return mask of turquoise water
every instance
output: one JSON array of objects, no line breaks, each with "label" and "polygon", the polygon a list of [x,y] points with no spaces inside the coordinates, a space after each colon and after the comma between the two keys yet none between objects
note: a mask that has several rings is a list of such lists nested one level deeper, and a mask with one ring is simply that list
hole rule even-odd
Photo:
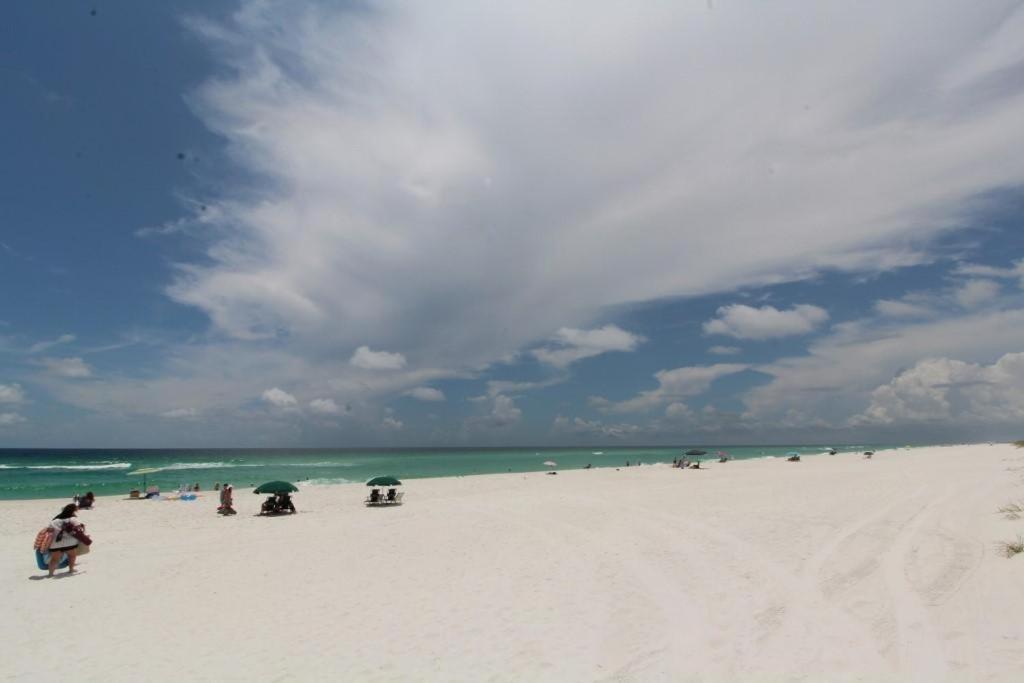
[{"label": "turquoise water", "polygon": [[[0,449],[0,499],[65,498],[91,490],[97,495],[123,495],[130,489],[155,484],[165,491],[175,490],[180,486],[198,483],[203,490],[211,490],[214,484],[228,482],[239,488],[281,478],[299,484],[331,484],[361,482],[387,473],[403,479],[546,470],[545,461],[555,461],[558,469],[580,469],[589,464],[596,468],[624,466],[627,461],[633,464],[669,463],[690,447],[709,451],[702,459],[715,459],[717,450],[727,451],[734,459],[779,456],[793,450],[805,455],[822,454],[827,445],[719,446],[688,446],[666,448],[516,448],[494,449],[301,449],[267,450],[262,449],[110,450]],[[888,448],[882,445],[835,446],[841,452]],[[154,469],[150,474],[134,474],[139,469]]]}]

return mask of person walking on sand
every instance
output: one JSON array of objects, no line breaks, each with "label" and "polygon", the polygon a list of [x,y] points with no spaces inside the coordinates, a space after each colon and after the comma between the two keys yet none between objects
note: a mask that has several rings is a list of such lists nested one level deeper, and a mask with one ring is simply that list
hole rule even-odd
[{"label": "person walking on sand", "polygon": [[48,576],[52,577],[57,567],[65,554],[68,556],[68,574],[74,573],[77,556],[77,548],[79,540],[75,533],[78,526],[84,531],[84,526],[75,516],[77,509],[76,504],[68,504],[51,521],[50,526],[53,530],[54,537],[49,547],[50,556],[48,564]]}]

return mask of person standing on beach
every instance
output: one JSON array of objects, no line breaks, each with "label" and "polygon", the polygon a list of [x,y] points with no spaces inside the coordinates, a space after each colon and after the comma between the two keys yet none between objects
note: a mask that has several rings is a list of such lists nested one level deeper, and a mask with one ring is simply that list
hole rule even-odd
[{"label": "person standing on beach", "polygon": [[232,506],[233,504],[233,491],[231,485],[226,482],[220,492],[220,500],[221,504],[217,512],[223,515],[231,515],[236,513]]},{"label": "person standing on beach", "polygon": [[68,504],[52,519],[50,526],[53,530],[54,538],[49,547],[50,556],[48,564],[48,576],[52,577],[64,554],[68,555],[68,574],[74,573],[77,556],[77,548],[79,541],[74,532],[76,527],[81,527],[84,531],[84,527],[75,516],[77,509],[76,504]]}]

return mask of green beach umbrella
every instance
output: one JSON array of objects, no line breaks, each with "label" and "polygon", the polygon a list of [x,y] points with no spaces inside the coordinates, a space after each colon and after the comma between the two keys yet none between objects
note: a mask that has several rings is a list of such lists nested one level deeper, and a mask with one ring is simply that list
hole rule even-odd
[{"label": "green beach umbrella", "polygon": [[282,493],[297,492],[299,489],[289,482],[281,481],[273,481],[262,484],[254,490],[254,494],[277,494]]},{"label": "green beach umbrella", "polygon": [[140,474],[144,476],[143,486],[145,489],[147,480],[146,475],[160,471],[161,471],[161,468],[149,468],[143,468],[126,473],[129,475],[138,475]]},{"label": "green beach umbrella", "polygon": [[403,483],[395,477],[391,476],[379,476],[368,481],[366,485],[371,487],[378,486],[399,486]]},{"label": "green beach umbrella", "polygon": [[685,452],[684,455],[691,456],[697,456],[704,455],[708,452],[698,449],[692,449]]}]

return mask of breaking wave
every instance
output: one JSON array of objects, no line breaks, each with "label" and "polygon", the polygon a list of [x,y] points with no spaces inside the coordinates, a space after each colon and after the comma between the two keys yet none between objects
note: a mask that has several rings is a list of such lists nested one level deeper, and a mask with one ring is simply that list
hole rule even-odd
[{"label": "breaking wave", "polygon": [[99,464],[75,465],[0,465],[0,469],[16,469],[39,470],[62,470],[73,471],[78,470],[82,471],[97,470],[106,470],[127,469],[131,467],[131,463],[101,463]]}]

